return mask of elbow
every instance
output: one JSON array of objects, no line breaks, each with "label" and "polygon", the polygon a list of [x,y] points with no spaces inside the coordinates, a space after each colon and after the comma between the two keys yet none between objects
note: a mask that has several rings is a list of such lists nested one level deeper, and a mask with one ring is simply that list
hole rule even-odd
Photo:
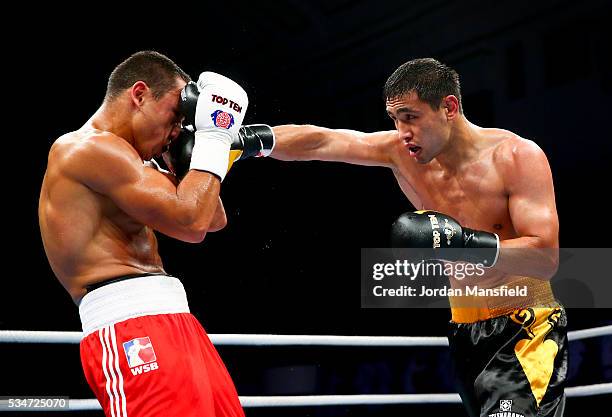
[{"label": "elbow", "polygon": [[547,267],[545,273],[547,279],[551,279],[558,271],[559,267],[559,258],[558,249],[550,249],[551,253],[547,257]]},{"label": "elbow", "polygon": [[178,238],[182,241],[189,243],[201,243],[204,239],[208,231],[210,231],[210,221],[205,221],[190,213],[188,213],[180,217],[179,226],[179,230],[180,230]]},{"label": "elbow", "polygon": [[215,219],[215,221],[211,225],[208,231],[213,232],[215,232],[224,229],[227,225],[227,218],[224,213],[222,217],[222,218]]},{"label": "elbow", "polygon": [[199,227],[194,227],[184,230],[180,239],[184,242],[191,243],[202,243],[207,234],[210,230]]},{"label": "elbow", "polygon": [[198,244],[203,242],[205,238],[206,234],[206,232],[200,232],[202,233],[197,233],[190,236],[189,239],[185,240],[184,241],[188,243]]},{"label": "elbow", "polygon": [[206,235],[209,230],[200,228],[192,227],[194,228],[187,227],[183,227],[181,230],[174,233],[173,237],[181,241],[188,243],[201,243],[204,239]]},{"label": "elbow", "polygon": [[559,252],[558,245],[551,242],[540,239],[537,245],[537,248],[540,252],[540,256],[541,274],[544,278],[548,280],[552,278],[558,271],[559,267]]},{"label": "elbow", "polygon": [[215,232],[221,230],[226,227],[228,222],[226,214],[223,210],[217,210],[212,217],[204,216],[193,218],[186,226],[187,233],[189,237],[189,241],[192,243],[199,243],[203,241],[208,232]]},{"label": "elbow", "polygon": [[546,263],[541,263],[538,269],[537,273],[532,274],[536,277],[544,280],[549,281],[555,276],[558,270],[558,263],[550,262],[547,261]]}]

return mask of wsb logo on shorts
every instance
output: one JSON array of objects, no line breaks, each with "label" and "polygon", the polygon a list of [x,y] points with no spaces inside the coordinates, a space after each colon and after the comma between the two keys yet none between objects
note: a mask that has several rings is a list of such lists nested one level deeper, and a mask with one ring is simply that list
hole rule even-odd
[{"label": "wsb logo on shorts", "polygon": [[512,412],[512,400],[500,400],[499,410],[501,410],[499,412],[491,414],[490,413],[488,417],[525,417],[523,414]]},{"label": "wsb logo on shorts", "polygon": [[156,361],[156,356],[151,342],[149,337],[140,337],[123,343],[123,348],[131,371],[134,376],[154,370],[158,369],[158,365]]}]

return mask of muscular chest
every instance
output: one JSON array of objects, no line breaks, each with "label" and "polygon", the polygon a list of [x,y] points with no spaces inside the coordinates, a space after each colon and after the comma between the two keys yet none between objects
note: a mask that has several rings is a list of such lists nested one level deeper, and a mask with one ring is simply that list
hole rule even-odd
[{"label": "muscular chest", "polygon": [[448,173],[434,168],[424,169],[417,173],[409,173],[397,176],[401,188],[416,208],[434,210],[451,215],[461,223],[470,227],[495,232],[501,235],[512,234],[513,230],[508,208],[508,197],[505,191],[503,180],[497,171],[485,163],[477,163],[459,172]]}]

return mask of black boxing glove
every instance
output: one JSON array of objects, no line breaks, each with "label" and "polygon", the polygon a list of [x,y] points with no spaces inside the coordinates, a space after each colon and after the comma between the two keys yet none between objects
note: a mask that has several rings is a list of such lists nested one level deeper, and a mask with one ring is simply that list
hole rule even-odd
[{"label": "black boxing glove", "polygon": [[270,126],[263,124],[257,124],[255,125],[247,125],[243,126],[239,129],[238,136],[234,141],[231,147],[232,151],[241,151],[241,154],[235,160],[243,159],[254,156],[257,157],[267,157],[272,151],[275,144],[275,137],[272,129]]},{"label": "black boxing glove", "polygon": [[411,252],[411,259],[434,259],[452,261],[466,261],[472,263],[482,264],[486,267],[494,266],[499,255],[500,241],[497,234],[484,231],[478,231],[463,227],[453,218],[445,214],[433,211],[419,211],[412,213],[403,213],[393,224],[391,230],[391,247],[417,249]]},{"label": "black boxing glove", "polygon": [[[231,146],[228,171],[235,161],[252,157],[264,157],[269,155],[274,147],[275,141],[275,136],[270,126],[264,125],[247,125],[241,127],[235,136]],[[171,172],[172,172],[181,180],[189,171],[192,152],[195,141],[195,133],[184,127],[178,136],[169,146],[168,150],[162,154],[163,160]]]},{"label": "black boxing glove", "polygon": [[186,128],[182,128],[178,136],[168,146],[166,151],[162,153],[162,157],[163,161],[171,172],[180,180],[182,180],[189,170],[192,152],[195,141],[195,134]]},{"label": "black boxing glove", "polygon": [[195,128],[195,118],[198,99],[200,92],[196,83],[190,80],[183,88],[180,93],[179,112],[184,116],[183,125],[185,127],[191,127],[193,131]]}]

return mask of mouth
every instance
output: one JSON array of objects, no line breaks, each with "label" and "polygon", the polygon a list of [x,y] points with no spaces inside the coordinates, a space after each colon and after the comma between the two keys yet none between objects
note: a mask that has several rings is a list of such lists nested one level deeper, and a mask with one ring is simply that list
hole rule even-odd
[{"label": "mouth", "polygon": [[416,157],[421,154],[422,148],[421,146],[415,145],[411,143],[406,143],[405,145],[406,147],[409,151],[410,156],[415,157]]}]

